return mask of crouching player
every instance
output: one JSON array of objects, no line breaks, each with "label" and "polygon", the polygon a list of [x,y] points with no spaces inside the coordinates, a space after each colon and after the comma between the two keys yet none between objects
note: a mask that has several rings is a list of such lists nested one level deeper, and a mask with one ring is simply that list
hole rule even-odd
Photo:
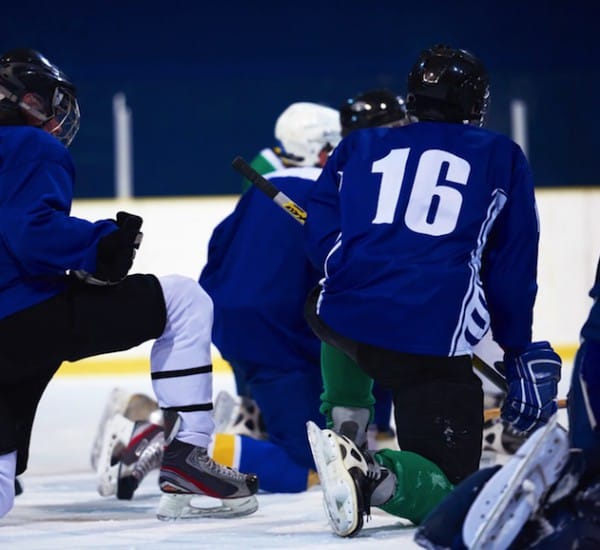
[{"label": "crouching player", "polygon": [[[581,343],[575,358],[568,401],[569,433],[555,423],[533,434],[530,439],[504,467],[484,469],[474,474],[457,487],[454,492],[433,511],[417,532],[415,541],[427,548],[474,548],[494,541],[493,548],[504,548],[546,550],[562,550],[567,548],[594,549],[600,546],[600,274],[600,260],[595,283],[590,293],[594,303],[581,332]],[[489,510],[485,508],[488,501],[493,503]]]}]

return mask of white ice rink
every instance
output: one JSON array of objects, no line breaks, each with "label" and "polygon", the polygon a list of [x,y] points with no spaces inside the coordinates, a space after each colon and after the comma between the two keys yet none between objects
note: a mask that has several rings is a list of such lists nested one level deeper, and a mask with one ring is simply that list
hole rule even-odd
[{"label": "white ice rink", "polygon": [[[237,550],[250,548],[271,549],[364,549],[369,548],[403,550],[421,548],[413,542],[414,529],[397,518],[374,509],[372,518],[355,539],[341,539],[331,533],[323,512],[319,486],[300,494],[259,494],[259,511],[249,517],[235,519],[200,519],[167,523],[156,520],[155,513],[160,494],[157,485],[157,472],[150,473],[131,501],[119,501],[113,497],[105,498],[98,495],[89,462],[91,445],[107,395],[114,386],[123,387],[133,392],[151,393],[150,379],[142,376],[61,376],[52,380],[40,405],[32,440],[29,468],[22,478],[25,486],[25,492],[17,497],[15,507],[9,515],[0,521],[0,549],[47,550],[91,548],[150,549],[175,548]],[[232,376],[225,374],[215,374],[215,395],[221,389],[233,390]],[[565,369],[559,395],[564,397],[568,384],[568,370]]]}]

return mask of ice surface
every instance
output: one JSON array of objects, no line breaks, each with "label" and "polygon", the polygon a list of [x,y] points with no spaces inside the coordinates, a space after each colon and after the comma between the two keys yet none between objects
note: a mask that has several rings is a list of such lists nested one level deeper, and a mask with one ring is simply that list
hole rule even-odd
[{"label": "ice surface", "polygon": [[[152,393],[149,376],[59,376],[51,382],[40,404],[32,438],[29,468],[22,478],[26,491],[16,499],[15,507],[8,516],[0,521],[0,549],[48,550],[89,548],[152,549],[177,548],[228,550],[243,550],[249,548],[334,550],[342,548],[356,550],[369,548],[403,550],[421,548],[413,542],[414,528],[398,519],[374,508],[372,517],[358,536],[352,539],[342,539],[333,535],[328,526],[323,509],[319,486],[301,494],[259,494],[259,511],[249,517],[233,519],[202,519],[165,523],[154,518],[160,495],[157,485],[157,472],[151,473],[144,481],[132,501],[119,501],[113,497],[103,498],[96,493],[94,476],[90,466],[91,445],[109,392],[116,386],[135,392]],[[234,392],[233,376],[225,374],[214,374],[214,396],[222,389]],[[565,396],[569,381],[569,366],[566,366],[560,385],[559,396]]]},{"label": "ice surface", "polygon": [[[15,507],[0,523],[0,549],[18,548],[23,550],[96,548],[145,549],[181,548],[226,550],[265,549],[359,549],[376,547],[380,550],[421,548],[413,542],[414,527],[377,509],[359,536],[350,540],[338,538],[329,529],[323,510],[319,486],[300,494],[259,494],[259,510],[251,516],[234,519],[197,519],[165,523],[156,519],[155,513],[160,495],[157,485],[157,472],[152,472],[144,481],[131,501],[120,501],[113,497],[102,498],[96,491],[94,475],[89,464],[92,441],[108,394],[116,385],[137,392],[151,393],[150,380],[140,376],[57,377],[51,382],[40,404],[32,441],[29,468],[22,477],[25,487],[24,493],[17,497]],[[233,378],[227,375],[214,375],[214,394],[223,389],[234,391]]]}]

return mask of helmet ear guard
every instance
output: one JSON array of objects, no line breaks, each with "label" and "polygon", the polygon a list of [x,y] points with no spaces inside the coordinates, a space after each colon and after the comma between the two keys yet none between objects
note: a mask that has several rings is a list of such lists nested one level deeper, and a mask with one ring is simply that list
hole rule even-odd
[{"label": "helmet ear guard", "polygon": [[53,119],[55,121],[50,132],[66,146],[70,145],[79,128],[80,115],[74,86],[65,74],[36,50],[28,49],[14,49],[0,57],[0,105],[4,111],[21,111],[29,114],[42,126]]},{"label": "helmet ear guard", "polygon": [[483,126],[489,102],[489,78],[481,61],[468,51],[443,45],[437,45],[422,52],[410,72],[408,78],[407,108],[409,113],[421,120],[427,120],[462,123],[474,123]]}]

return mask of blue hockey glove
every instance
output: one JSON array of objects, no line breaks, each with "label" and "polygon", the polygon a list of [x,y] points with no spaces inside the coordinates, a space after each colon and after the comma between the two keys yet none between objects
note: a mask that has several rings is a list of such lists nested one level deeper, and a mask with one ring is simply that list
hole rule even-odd
[{"label": "blue hockey glove", "polygon": [[554,351],[548,342],[543,341],[530,344],[523,353],[517,356],[505,354],[504,362],[506,379],[508,386],[507,396],[502,408],[501,416],[506,421],[516,430],[523,433],[532,432],[551,418],[557,409],[556,400],[561,369],[561,359]]}]

